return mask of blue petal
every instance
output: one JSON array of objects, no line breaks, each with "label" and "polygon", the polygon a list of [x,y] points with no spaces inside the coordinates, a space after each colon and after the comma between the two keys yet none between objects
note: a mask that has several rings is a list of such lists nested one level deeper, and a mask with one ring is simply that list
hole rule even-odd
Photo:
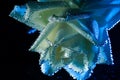
[{"label": "blue petal", "polygon": [[87,79],[90,75],[91,77],[92,69],[87,70],[81,73],[75,71],[67,66],[64,67],[64,68],[74,79],[79,80],[84,80]]}]

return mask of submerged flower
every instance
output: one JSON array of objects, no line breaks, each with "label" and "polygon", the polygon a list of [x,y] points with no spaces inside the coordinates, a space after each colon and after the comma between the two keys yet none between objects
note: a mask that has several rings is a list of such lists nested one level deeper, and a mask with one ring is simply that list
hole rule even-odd
[{"label": "submerged flower", "polygon": [[39,36],[29,50],[34,51],[40,53],[40,58],[39,62],[41,67],[41,71],[45,74],[51,76],[62,68],[64,68],[74,79],[81,80],[87,79],[90,75],[93,69],[95,68],[96,64],[113,64],[113,58],[112,58],[110,41],[109,37],[108,32],[120,19],[120,1],[118,0],[39,0],[37,1],[31,1],[22,6],[16,6],[10,14],[10,16],[27,25],[40,31],[41,32]]}]

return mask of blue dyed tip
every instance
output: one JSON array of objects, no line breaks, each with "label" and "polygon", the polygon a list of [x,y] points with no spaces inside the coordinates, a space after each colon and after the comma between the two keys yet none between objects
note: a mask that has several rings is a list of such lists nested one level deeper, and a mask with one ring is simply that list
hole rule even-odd
[{"label": "blue dyed tip", "polygon": [[28,34],[32,34],[36,32],[38,30],[34,29],[32,29],[28,31]]},{"label": "blue dyed tip", "polygon": [[24,15],[27,9],[26,5],[18,6],[17,5],[15,6],[13,11],[19,13],[20,15]]}]

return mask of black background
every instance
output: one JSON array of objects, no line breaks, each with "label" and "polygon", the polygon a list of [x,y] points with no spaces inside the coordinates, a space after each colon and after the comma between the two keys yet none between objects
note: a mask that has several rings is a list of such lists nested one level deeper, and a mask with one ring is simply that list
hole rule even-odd
[{"label": "black background", "polygon": [[[8,16],[12,9],[13,9],[14,5],[19,5],[23,4],[27,2],[27,0],[2,0],[2,2],[0,1],[0,40],[0,80],[39,80],[73,80],[66,71],[63,70],[63,69],[53,76],[51,77],[49,77],[41,73],[38,60],[39,60],[39,54],[34,52],[29,52],[28,50],[39,34],[39,32],[37,31],[33,34],[30,35],[27,33],[31,28],[13,19]],[[94,70],[94,72],[90,78],[87,80],[120,80],[120,23],[119,23],[112,29],[109,32],[112,48],[113,56],[115,65],[111,66],[112,65],[97,65],[97,66]]]}]

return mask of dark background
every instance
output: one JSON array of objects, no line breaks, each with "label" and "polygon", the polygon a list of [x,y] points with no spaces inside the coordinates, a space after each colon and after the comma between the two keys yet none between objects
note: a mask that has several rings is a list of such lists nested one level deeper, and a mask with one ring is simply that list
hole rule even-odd
[{"label": "dark background", "polygon": [[[2,0],[2,2],[0,1],[0,40],[0,80],[73,80],[66,71],[62,70],[55,74],[54,76],[50,77],[47,76],[41,73],[38,60],[39,60],[39,54],[34,52],[29,52],[28,50],[39,34],[38,30],[34,33],[30,35],[27,33],[31,28],[13,19],[8,16],[12,9],[13,9],[14,5],[19,5],[23,4],[27,2],[27,0]],[[112,65],[97,65],[97,66],[94,70],[94,72],[90,78],[87,80],[120,80],[120,23],[119,23],[112,29],[109,32],[112,48],[113,56],[115,65],[111,66]]]}]

